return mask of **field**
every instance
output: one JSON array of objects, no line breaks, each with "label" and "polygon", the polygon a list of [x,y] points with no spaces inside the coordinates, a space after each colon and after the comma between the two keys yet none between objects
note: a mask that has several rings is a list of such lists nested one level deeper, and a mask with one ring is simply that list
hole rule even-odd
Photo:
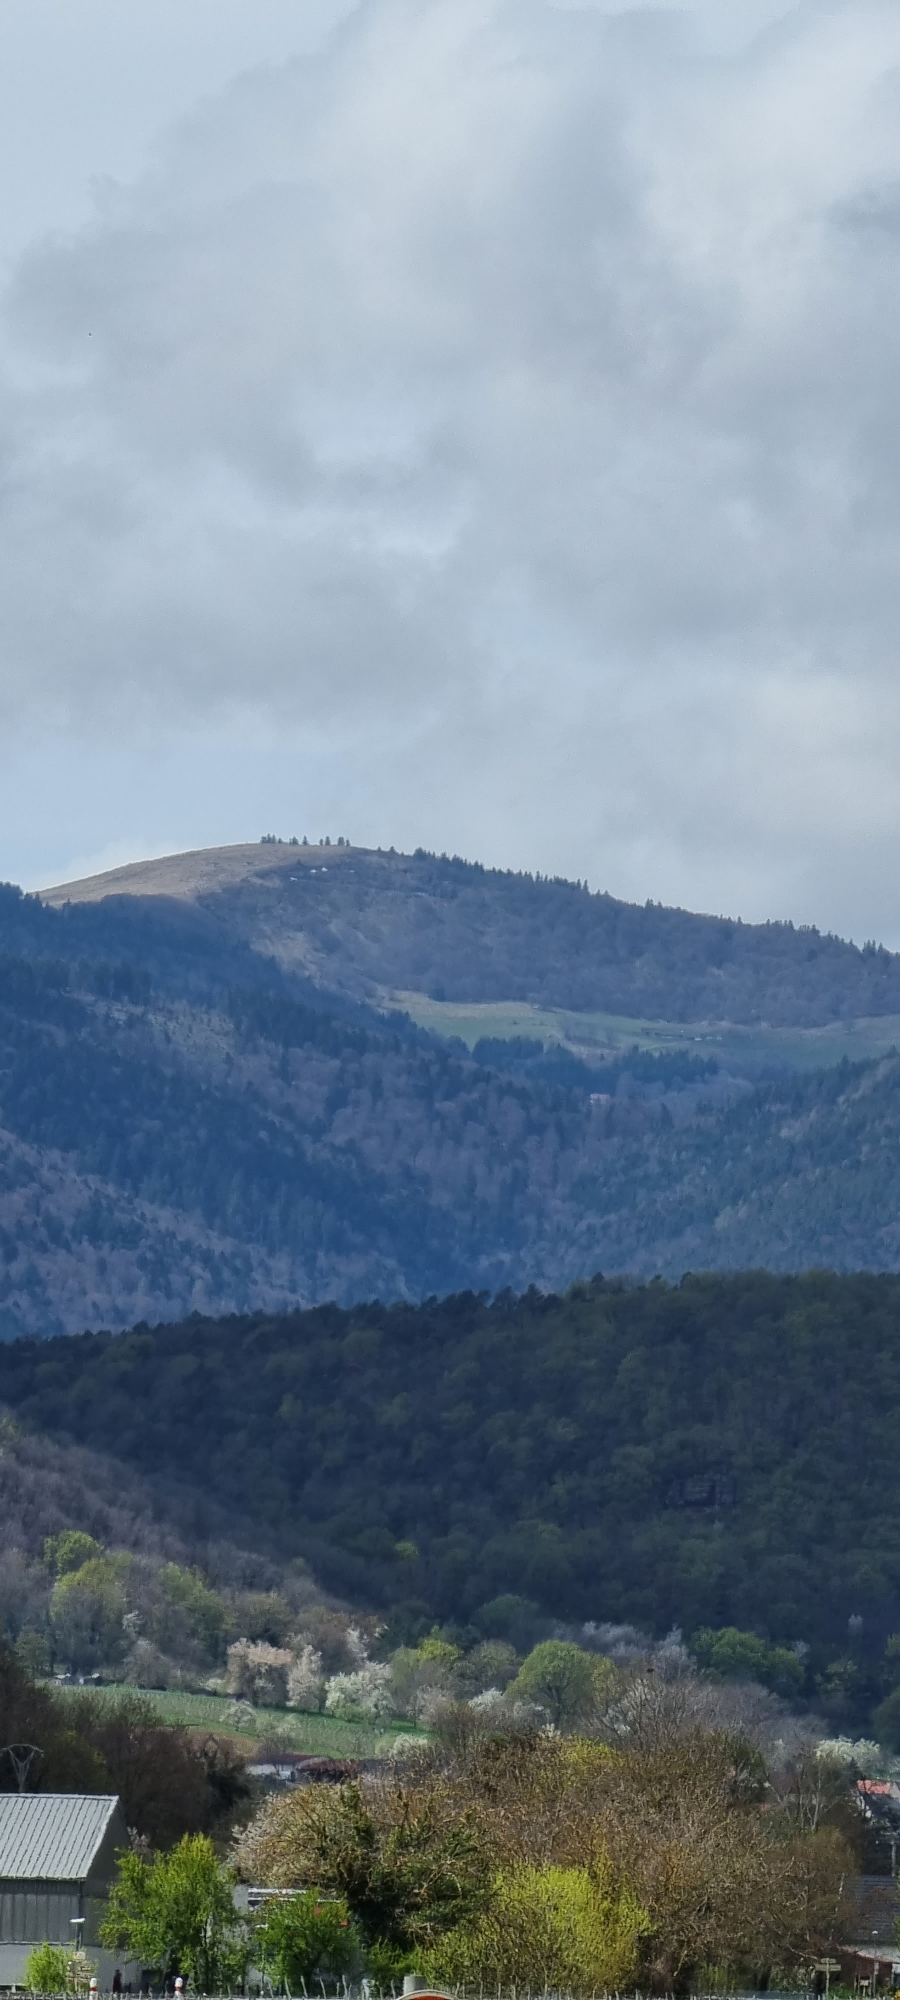
[{"label": "field", "polygon": [[443,1036],[459,1038],[471,1049],[483,1037],[509,1039],[521,1036],[564,1045],[588,1061],[600,1062],[634,1047],[657,1053],[679,1048],[701,1049],[743,1073],[770,1070],[814,1070],[830,1067],[845,1059],[857,1062],[900,1048],[900,1016],[870,1017],[812,1029],[745,1028],[705,1022],[679,1023],[634,1019],[601,1013],[576,1013],[540,1008],[521,1002],[460,1003],[435,1001],[426,995],[407,991],[384,995],[384,1005],[404,1010],[418,1025]]},{"label": "field", "polygon": [[[387,1753],[395,1736],[420,1734],[408,1723],[385,1724],[375,1727],[344,1721],[325,1715],[262,1707],[255,1709],[253,1727],[236,1727],[233,1720],[234,1704],[232,1698],[198,1693],[139,1690],[118,1683],[90,1689],[91,1696],[107,1699],[138,1692],[153,1704],[161,1722],[224,1734],[249,1752],[259,1744],[312,1754],[342,1757],[365,1757]],[[71,1700],[81,1699],[79,1691],[72,1691]]]}]

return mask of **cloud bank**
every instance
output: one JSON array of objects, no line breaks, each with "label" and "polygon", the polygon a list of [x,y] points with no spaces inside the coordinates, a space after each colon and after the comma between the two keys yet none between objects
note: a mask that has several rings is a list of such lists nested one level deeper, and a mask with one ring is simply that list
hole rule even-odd
[{"label": "cloud bank", "polygon": [[900,394],[900,14],[892,3],[717,8],[557,7],[538,0],[363,0],[308,56],[246,74],[177,128],[140,180],[100,191],[90,228],[35,244],[18,262],[5,300],[0,418],[0,729],[10,754],[35,755],[54,734],[85,757],[162,770],[175,745],[221,745],[232,788],[267,781],[287,809],[294,779],[352,835],[431,844],[583,874],[614,889],[758,915],[785,912],[900,939],[891,881],[900,828]]}]

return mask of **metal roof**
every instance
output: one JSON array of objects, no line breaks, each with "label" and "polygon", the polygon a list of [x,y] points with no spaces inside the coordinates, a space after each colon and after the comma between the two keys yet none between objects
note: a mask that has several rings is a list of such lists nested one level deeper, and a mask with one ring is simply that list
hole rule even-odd
[{"label": "metal roof", "polygon": [[85,1879],[119,1804],[116,1795],[43,1794],[0,1794],[0,1875],[1,1879],[69,1881]]}]

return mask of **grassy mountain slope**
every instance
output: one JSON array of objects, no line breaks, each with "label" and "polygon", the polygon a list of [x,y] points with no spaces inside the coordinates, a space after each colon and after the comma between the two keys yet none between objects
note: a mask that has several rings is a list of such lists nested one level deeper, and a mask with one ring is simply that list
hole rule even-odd
[{"label": "grassy mountain slope", "polygon": [[748,1274],[628,1288],[595,1281],[560,1297],[502,1297],[492,1305],[469,1294],[414,1307],[324,1308],[283,1318],[193,1320],[177,1326],[7,1346],[0,1355],[0,1398],[30,1422],[66,1439],[77,1435],[140,1471],[171,1461],[208,1496],[241,1512],[288,1555],[306,1553],[325,1580],[381,1604],[398,1622],[437,1615],[501,1633],[523,1615],[509,1593],[558,1618],[753,1627],[785,1643],[804,1638],[826,1655],[848,1645],[848,1618],[862,1618],[865,1645],[900,1627],[900,1469],[894,1435],[900,1396],[900,1278]]},{"label": "grassy mountain slope", "polygon": [[121,903],[165,899],[205,916],[210,926],[334,990],[373,1000],[395,991],[419,992],[440,1001],[518,1001],[544,1008],[592,1011],[670,1022],[698,1021],[809,1027],[847,1019],[900,1013],[900,957],[869,944],[863,948],[789,924],[754,925],[650,905],[641,908],[565,881],[540,879],[419,853],[408,856],[357,849],[260,845],[207,851],[127,868],[46,892],[53,906],[102,912],[105,898]]}]

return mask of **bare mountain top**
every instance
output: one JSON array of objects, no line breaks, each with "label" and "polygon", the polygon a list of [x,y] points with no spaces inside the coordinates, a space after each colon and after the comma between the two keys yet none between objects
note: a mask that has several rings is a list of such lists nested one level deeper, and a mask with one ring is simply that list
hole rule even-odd
[{"label": "bare mountain top", "polygon": [[266,878],[286,868],[320,867],[327,853],[329,866],[342,861],[353,851],[341,848],[297,847],[290,845],[262,844],[258,842],[198,850],[125,865],[98,875],[41,890],[41,899],[53,907],[96,902],[111,896],[154,896],[194,900],[241,883]]}]

